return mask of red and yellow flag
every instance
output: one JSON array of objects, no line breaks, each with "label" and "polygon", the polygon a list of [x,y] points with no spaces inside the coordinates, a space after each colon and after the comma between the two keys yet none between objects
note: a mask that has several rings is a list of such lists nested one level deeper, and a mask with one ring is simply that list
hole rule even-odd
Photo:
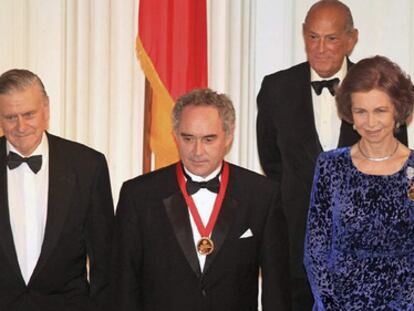
[{"label": "red and yellow flag", "polygon": [[155,156],[155,168],[168,165],[178,160],[178,155],[172,134],[171,117],[171,112],[177,98],[184,93],[194,88],[207,86],[207,31],[206,0],[140,0],[139,7],[139,25],[137,41],[137,53],[143,70],[153,90],[153,94],[151,114],[150,147]]}]

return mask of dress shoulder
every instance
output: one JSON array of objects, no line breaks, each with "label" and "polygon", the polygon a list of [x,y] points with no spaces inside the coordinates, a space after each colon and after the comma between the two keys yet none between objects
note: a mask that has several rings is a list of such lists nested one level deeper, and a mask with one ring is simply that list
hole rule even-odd
[{"label": "dress shoulder", "polygon": [[339,148],[323,152],[318,156],[317,165],[317,166],[326,165],[345,165],[345,163],[349,163],[350,157],[350,151],[351,147],[341,147],[343,148]]}]

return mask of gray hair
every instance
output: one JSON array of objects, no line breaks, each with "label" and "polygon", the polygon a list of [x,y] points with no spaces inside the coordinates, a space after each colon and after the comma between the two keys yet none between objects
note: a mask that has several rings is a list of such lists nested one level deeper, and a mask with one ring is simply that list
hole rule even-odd
[{"label": "gray hair", "polygon": [[207,106],[216,108],[222,121],[223,125],[223,129],[227,135],[231,133],[235,125],[235,111],[232,103],[230,99],[224,94],[220,94],[208,88],[204,88],[202,89],[195,89],[179,97],[173,109],[172,113],[172,117],[173,129],[177,134],[179,126],[183,109],[187,106]]},{"label": "gray hair", "polygon": [[0,76],[0,95],[8,94],[14,91],[23,91],[27,87],[36,84],[40,89],[45,98],[48,98],[48,96],[44,86],[41,80],[37,75],[30,71],[25,69],[12,69],[5,72]]}]

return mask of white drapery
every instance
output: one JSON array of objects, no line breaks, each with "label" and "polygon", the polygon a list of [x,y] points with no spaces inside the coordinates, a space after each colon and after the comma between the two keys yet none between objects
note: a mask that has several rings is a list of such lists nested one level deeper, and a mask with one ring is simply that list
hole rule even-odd
[{"label": "white drapery", "polygon": [[[51,113],[50,132],[84,143],[103,152],[108,158],[115,201],[123,181],[142,172],[142,148],[144,93],[144,77],[139,67],[135,53],[135,41],[137,30],[137,0],[1,0],[0,5],[0,71],[16,68],[28,68],[38,74],[43,80],[51,100]],[[208,0],[209,24],[209,83],[212,88],[230,95],[236,108],[237,118],[236,137],[228,159],[238,164],[260,172],[257,156],[255,132],[256,107],[255,98],[264,75],[290,66],[305,59],[301,33],[301,27],[306,11],[314,1],[303,0]],[[353,61],[376,54],[384,54],[400,64],[403,69],[414,75],[414,2],[410,0],[389,1],[385,0],[346,0],[353,13],[356,27],[360,29],[360,39],[352,56]],[[410,141],[414,142],[413,125],[409,130]]]},{"label": "white drapery", "polygon": [[137,31],[137,3],[133,0],[29,0],[3,0],[0,5],[1,37],[0,72],[13,68],[26,68],[32,70],[41,77],[50,96],[51,109],[50,132],[88,145],[104,153],[108,159],[115,201],[120,187],[124,180],[141,173],[142,161],[142,126],[144,83],[145,79],[139,68],[135,54],[135,39]]}]

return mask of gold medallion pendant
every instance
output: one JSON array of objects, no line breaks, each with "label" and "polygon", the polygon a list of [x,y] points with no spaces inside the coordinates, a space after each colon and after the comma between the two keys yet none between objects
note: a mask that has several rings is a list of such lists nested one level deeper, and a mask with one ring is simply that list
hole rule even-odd
[{"label": "gold medallion pendant", "polygon": [[197,246],[197,250],[200,255],[206,255],[206,256],[212,253],[214,249],[214,244],[212,240],[210,238],[206,237],[203,237],[198,241]]}]

